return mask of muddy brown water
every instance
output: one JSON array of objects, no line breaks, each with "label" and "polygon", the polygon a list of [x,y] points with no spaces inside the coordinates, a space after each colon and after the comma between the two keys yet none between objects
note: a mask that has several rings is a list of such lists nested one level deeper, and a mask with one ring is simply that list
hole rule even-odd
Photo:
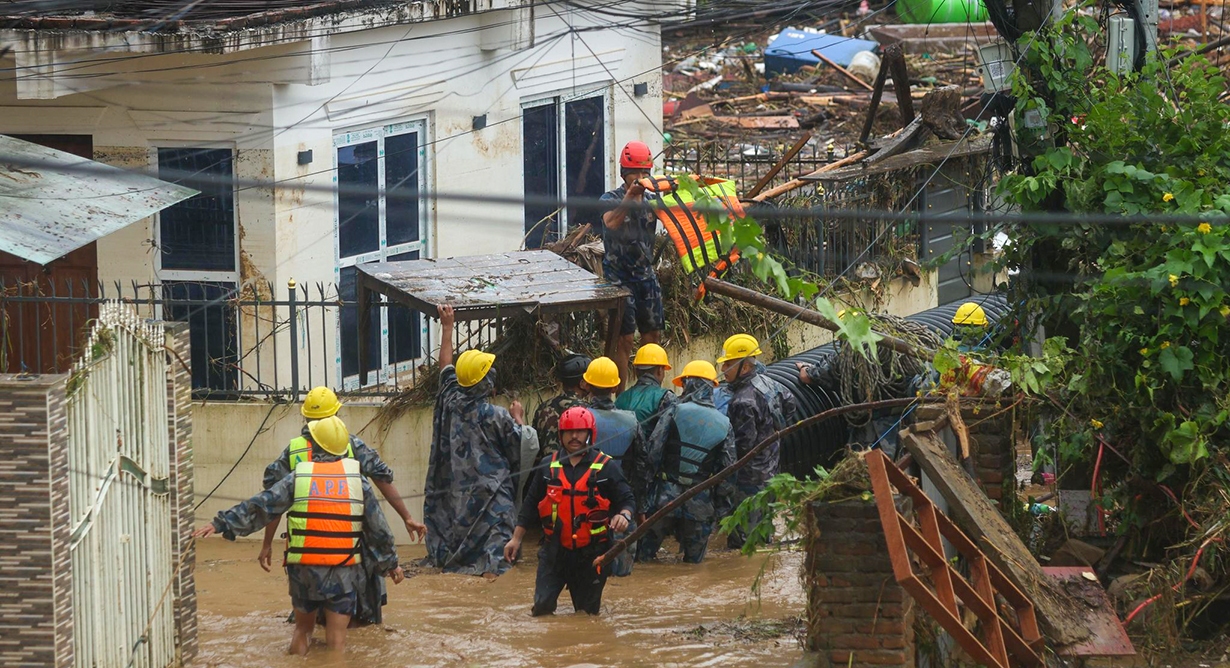
[{"label": "muddy brown water", "polygon": [[[748,558],[729,551],[712,552],[700,566],[678,563],[638,564],[632,576],[607,580],[601,616],[574,615],[566,592],[561,596],[559,613],[551,617],[531,618],[530,609],[536,561],[533,549],[507,574],[490,583],[479,577],[423,572],[390,589],[384,627],[351,629],[345,656],[331,655],[323,646],[323,629],[318,628],[308,657],[287,656],[291,627],[285,620],[290,606],[283,572],[264,573],[255,562],[258,544],[210,538],[198,544],[197,573],[200,651],[198,665],[220,667],[499,666],[790,666],[803,656],[797,641],[782,620],[802,615],[806,600],[797,576],[802,554],[786,553]],[[763,563],[768,565],[758,602],[749,589]],[[404,564],[424,555],[420,546],[403,546],[399,551]]]}]

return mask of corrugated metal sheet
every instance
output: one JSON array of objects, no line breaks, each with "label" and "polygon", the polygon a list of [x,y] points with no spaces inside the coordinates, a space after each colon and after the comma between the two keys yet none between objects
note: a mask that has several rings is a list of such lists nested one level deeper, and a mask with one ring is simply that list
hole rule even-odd
[{"label": "corrugated metal sheet", "polygon": [[194,190],[0,134],[0,250],[40,264],[46,264],[88,243],[136,222],[196,194]]}]

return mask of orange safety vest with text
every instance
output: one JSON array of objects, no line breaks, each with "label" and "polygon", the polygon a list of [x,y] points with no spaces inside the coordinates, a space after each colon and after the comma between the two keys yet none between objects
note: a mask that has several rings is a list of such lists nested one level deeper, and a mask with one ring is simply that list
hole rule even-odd
[{"label": "orange safety vest with text", "polygon": [[360,466],[358,460],[348,458],[330,462],[300,462],[294,469],[294,502],[287,514],[287,543],[285,563],[318,566],[338,566],[360,563],[361,540],[364,520],[364,501]]},{"label": "orange safety vest with text", "polygon": [[[695,199],[688,190],[680,188],[673,177],[658,176],[651,179],[643,179],[639,182],[646,190],[659,196],[656,214],[671,239],[686,273],[691,273],[703,267],[712,267],[713,275],[724,271],[739,258],[738,248],[733,247],[728,250],[723,248],[717,231],[711,231],[707,222],[707,214],[694,210]],[[743,218],[746,214],[734,190],[734,183],[730,180],[693,176],[702,192],[712,198],[713,203],[720,204],[732,219]]]},{"label": "orange safety vest with text", "polygon": [[549,480],[546,495],[537,505],[544,533],[548,538],[558,534],[561,546],[567,549],[583,548],[596,540],[605,538],[607,530],[606,522],[609,517],[610,501],[598,493],[596,481],[591,481],[612,458],[600,452],[575,484],[569,482],[557,452],[553,453],[547,475]]}]

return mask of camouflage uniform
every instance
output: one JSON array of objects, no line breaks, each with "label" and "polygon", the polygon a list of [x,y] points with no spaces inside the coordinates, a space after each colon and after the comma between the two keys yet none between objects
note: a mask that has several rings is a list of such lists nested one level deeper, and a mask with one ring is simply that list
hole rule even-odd
[{"label": "camouflage uniform", "polygon": [[425,486],[424,521],[427,527],[427,562],[448,572],[477,575],[489,573],[501,574],[511,566],[503,558],[503,546],[511,537],[515,520],[515,490],[523,446],[537,448],[537,437],[532,427],[518,425],[507,410],[487,401],[493,387],[490,375],[471,387],[464,388],[459,385],[454,367],[450,365],[441,370],[439,391],[433,418],[433,437]]},{"label": "camouflage uniform", "polygon": [[[762,441],[773,436],[775,432],[794,422],[797,409],[795,398],[789,390],[763,373],[761,365],[752,373],[728,384],[732,393],[728,413],[735,436],[737,455],[740,459]],[[779,472],[780,442],[775,440],[748,463],[736,472],[736,491],[735,506],[761,490],[771,478]],[[740,548],[747,537],[743,531],[737,530],[729,536],[728,545],[733,548]],[[749,519],[753,525],[760,520],[755,516]]]},{"label": "camouflage uniform", "polygon": [[[622,457],[617,463],[623,475],[630,483],[634,497],[639,500],[645,495],[645,489],[634,482],[641,476],[640,472],[646,468],[645,454],[646,450],[641,430],[638,425],[633,432],[630,445]],[[636,544],[634,543],[612,561],[609,567],[610,574],[617,577],[624,577],[631,574],[636,554]],[[589,399],[588,408],[601,411],[618,411],[613,400],[608,396],[594,396]],[[624,532],[613,533],[613,540],[621,539],[636,529],[636,522],[632,521]],[[604,434],[599,433],[597,445],[601,448]],[[609,451],[603,454],[614,456]],[[619,411],[625,413],[630,411]]]},{"label": "camouflage uniform", "polygon": [[[365,552],[363,563],[368,575],[366,587],[359,593],[356,610],[354,616],[357,621],[367,624],[382,624],[382,608],[387,602],[386,585],[382,573],[367,566],[377,561]],[[375,450],[366,445],[362,440],[352,435],[350,439],[354,457],[360,464],[362,476],[370,480],[388,483],[393,483],[393,471],[383,461]],[[266,467],[263,478],[263,488],[267,490],[291,473],[290,462],[290,446],[288,445],[277,458]],[[312,461],[321,461],[320,457],[334,457],[313,442],[309,429],[305,424],[300,435],[311,444]]]},{"label": "camouflage uniform", "polygon": [[[604,245],[603,272],[606,279],[627,288],[631,293],[626,302],[620,329],[620,335],[634,334],[638,330],[643,333],[663,330],[664,322],[661,288],[652,264],[657,218],[653,211],[646,208],[629,211],[623,224],[617,230],[603,226],[602,233]],[[603,194],[600,199],[611,210],[619,206],[626,194],[626,185]],[[645,193],[643,202],[650,203],[657,199],[655,194]]]},{"label": "camouflage uniform", "polygon": [[561,448],[558,425],[560,417],[565,410],[576,405],[584,405],[584,398],[577,392],[566,389],[558,395],[539,405],[534,414],[532,424],[538,435],[540,446],[535,461],[535,466]]},{"label": "camouflage uniform", "polygon": [[[735,488],[729,479],[696,495],[649,529],[639,542],[638,557],[642,561],[654,558],[666,537],[673,534],[682,546],[685,562],[699,563],[703,560],[716,520],[730,511]],[[643,514],[652,514],[677,498],[693,485],[708,478],[735,462],[734,429],[728,426],[724,440],[711,451],[689,485],[685,486],[668,471],[667,452],[672,439],[679,439],[674,423],[680,405],[674,404],[662,414],[657,427],[650,437],[647,452],[647,465],[642,473],[643,478],[639,485],[649,490],[637,508]],[[708,381],[701,379],[687,379],[679,404],[691,403],[716,411],[713,402],[713,389]]]},{"label": "camouflage uniform", "polygon": [[[356,603],[364,597],[369,572],[384,574],[396,569],[398,562],[393,536],[370,484],[363,479],[364,516],[362,541],[364,545],[361,564],[331,567],[290,564],[285,566],[289,582],[289,593],[296,608],[304,612],[314,612],[323,605],[341,614],[354,614]],[[275,518],[290,510],[294,502],[294,475],[287,475],[256,496],[218,514],[212,523],[216,531],[229,540],[261,530]],[[337,461],[340,457],[318,449],[313,451],[313,461],[323,463]]]}]

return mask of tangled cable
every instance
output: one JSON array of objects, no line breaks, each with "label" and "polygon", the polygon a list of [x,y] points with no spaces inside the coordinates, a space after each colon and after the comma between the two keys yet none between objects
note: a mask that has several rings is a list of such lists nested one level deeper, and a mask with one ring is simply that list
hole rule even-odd
[{"label": "tangled cable", "polygon": [[[840,397],[843,404],[849,405],[866,403],[907,396],[914,378],[929,370],[924,360],[902,354],[884,346],[877,346],[875,361],[870,360],[855,347],[839,339],[835,344],[836,353],[832,362],[838,380]],[[874,331],[902,338],[920,348],[936,348],[943,344],[940,335],[922,323],[909,321],[897,316],[878,313],[867,313]],[[871,411],[859,411],[846,414],[846,421],[853,427],[865,426],[873,417]]]}]

